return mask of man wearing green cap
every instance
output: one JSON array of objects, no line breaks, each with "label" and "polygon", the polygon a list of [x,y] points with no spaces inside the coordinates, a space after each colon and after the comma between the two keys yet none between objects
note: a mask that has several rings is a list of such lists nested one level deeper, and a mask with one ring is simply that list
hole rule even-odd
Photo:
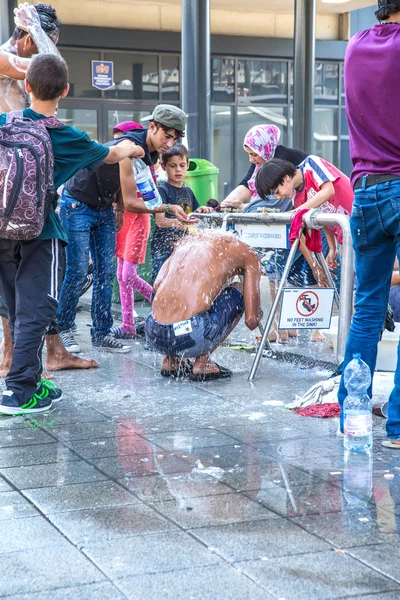
[{"label": "man wearing green cap", "polygon": [[[66,250],[67,269],[60,296],[57,317],[60,334],[65,346],[79,352],[79,346],[76,341],[73,330],[80,291],[86,276],[89,253],[96,264],[94,270],[92,310],[92,343],[94,347],[111,352],[129,352],[131,347],[122,344],[110,334],[113,322],[111,312],[112,285],[114,276],[113,259],[115,251],[116,222],[112,206],[114,199],[118,196],[117,218],[122,217],[123,209],[130,212],[147,213],[165,212],[168,207],[164,204],[150,211],[141,198],[137,198],[137,189],[132,170],[132,160],[122,160],[116,168],[111,168],[103,162],[95,172],[85,170],[78,172],[65,186],[61,201],[61,216],[68,235],[69,244]],[[159,153],[167,151],[183,136],[188,116],[176,106],[163,104],[157,106],[151,116],[147,118],[149,125],[148,129],[137,130],[126,132],[123,137],[132,141],[143,150],[142,160],[148,167],[156,164]],[[179,205],[169,205],[168,211],[185,224],[191,220]]]}]

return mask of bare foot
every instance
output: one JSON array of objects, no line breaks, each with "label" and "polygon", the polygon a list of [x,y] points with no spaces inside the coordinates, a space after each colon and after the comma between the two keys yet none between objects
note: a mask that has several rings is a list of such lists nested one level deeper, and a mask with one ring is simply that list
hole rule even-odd
[{"label": "bare foot", "polygon": [[180,365],[180,361],[177,357],[171,356],[166,356],[163,361],[162,366],[162,370],[165,371],[170,371],[170,372],[178,370],[178,369]]},{"label": "bare foot", "polygon": [[278,339],[280,343],[284,343],[288,341],[288,336],[289,338],[288,331],[286,330],[278,330],[278,332],[277,333],[275,329],[268,334],[268,341],[272,343],[274,343],[278,341]]},{"label": "bare foot", "polygon": [[41,379],[45,379],[47,380],[54,379],[54,376],[51,374],[45,371],[43,371],[41,377]]},{"label": "bare foot", "polygon": [[292,330],[288,330],[289,334],[289,337],[292,338],[297,338],[298,336],[298,331],[294,329]]},{"label": "bare foot", "polygon": [[313,330],[310,341],[313,342],[322,342],[326,341],[326,337],[318,330]]},{"label": "bare foot", "polygon": [[71,369],[87,369],[100,367],[97,361],[90,359],[89,360],[78,357],[66,351],[66,354],[60,355],[55,355],[50,358],[48,357],[46,361],[46,369],[50,371],[64,370]]},{"label": "bare foot", "polygon": [[56,335],[47,335],[46,338],[47,350],[46,365],[46,369],[50,371],[73,369],[87,369],[99,367],[98,361],[80,358],[68,352],[65,348],[58,334]]},{"label": "bare foot", "polygon": [[220,373],[220,368],[217,364],[212,362],[208,356],[208,355],[196,358],[193,368],[193,375],[201,375],[213,373]]}]

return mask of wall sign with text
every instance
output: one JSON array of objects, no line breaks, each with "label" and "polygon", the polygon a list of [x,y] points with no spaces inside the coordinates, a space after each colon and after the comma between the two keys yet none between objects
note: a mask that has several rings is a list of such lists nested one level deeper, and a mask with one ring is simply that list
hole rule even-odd
[{"label": "wall sign with text", "polygon": [[113,72],[114,72],[113,61],[96,61],[91,61],[92,67],[92,86],[96,88],[101,90],[105,90],[113,87],[114,83]]}]

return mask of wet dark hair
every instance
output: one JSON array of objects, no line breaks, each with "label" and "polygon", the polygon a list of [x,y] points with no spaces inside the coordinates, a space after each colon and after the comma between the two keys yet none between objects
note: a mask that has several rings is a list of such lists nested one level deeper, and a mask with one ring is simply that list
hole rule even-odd
[{"label": "wet dark hair", "polygon": [[39,100],[46,101],[54,100],[60,97],[62,93],[68,85],[68,68],[66,63],[61,56],[48,54],[40,54],[33,57],[30,62],[26,75],[26,78],[30,85],[34,96]]},{"label": "wet dark hair", "polygon": [[255,183],[257,192],[261,199],[264,199],[273,194],[276,189],[279,185],[283,185],[285,176],[294,177],[297,168],[289,161],[273,158],[262,165],[256,176]]},{"label": "wet dark hair", "polygon": [[167,151],[161,154],[160,159],[162,164],[166,165],[171,158],[177,156],[183,159],[189,160],[188,151],[184,145],[180,144],[176,144]]},{"label": "wet dark hair", "polygon": [[150,121],[153,122],[156,127],[157,131],[161,128],[164,132],[168,134],[171,130],[172,129],[175,131],[176,135],[176,137],[180,138],[184,137],[185,133],[184,131],[179,130],[166,126],[163,124],[157,121]]},{"label": "wet dark hair", "polygon": [[[57,35],[58,37],[61,24],[61,22],[58,18],[55,9],[48,5],[40,3],[34,6],[39,16],[41,26],[44,32],[50,37]],[[27,35],[26,31],[16,27],[12,36],[16,39],[20,39]]]},{"label": "wet dark hair", "polygon": [[215,209],[215,208],[219,207],[219,202],[215,199],[211,198],[206,202],[206,206],[210,207]]},{"label": "wet dark hair", "polygon": [[378,8],[374,13],[378,21],[383,21],[387,20],[390,16],[395,13],[400,12],[400,0],[378,0]]}]

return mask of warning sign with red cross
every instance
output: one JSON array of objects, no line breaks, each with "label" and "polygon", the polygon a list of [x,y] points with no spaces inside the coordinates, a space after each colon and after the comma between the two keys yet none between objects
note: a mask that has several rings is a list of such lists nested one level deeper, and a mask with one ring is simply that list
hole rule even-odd
[{"label": "warning sign with red cross", "polygon": [[283,292],[279,322],[279,329],[329,329],[331,321],[333,307],[334,295],[335,290],[331,288],[305,289],[293,288],[286,288]]}]

